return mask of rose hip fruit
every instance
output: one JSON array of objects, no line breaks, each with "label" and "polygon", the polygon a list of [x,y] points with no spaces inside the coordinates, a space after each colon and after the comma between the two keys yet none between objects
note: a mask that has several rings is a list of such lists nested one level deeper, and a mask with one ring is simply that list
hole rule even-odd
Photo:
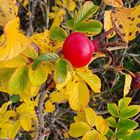
[{"label": "rose hip fruit", "polygon": [[94,51],[97,52],[99,52],[101,47],[103,46],[102,42],[98,39],[95,39],[91,41],[94,47]]},{"label": "rose hip fruit", "polygon": [[134,87],[136,89],[140,89],[140,72],[139,74],[135,74],[135,75],[132,79],[132,87]]},{"label": "rose hip fruit", "polygon": [[65,59],[69,60],[74,67],[82,67],[87,65],[90,61],[95,50],[94,51],[94,46],[91,41],[87,38],[85,34],[78,32],[73,32],[75,33],[71,33],[66,39],[63,45],[63,52]]}]

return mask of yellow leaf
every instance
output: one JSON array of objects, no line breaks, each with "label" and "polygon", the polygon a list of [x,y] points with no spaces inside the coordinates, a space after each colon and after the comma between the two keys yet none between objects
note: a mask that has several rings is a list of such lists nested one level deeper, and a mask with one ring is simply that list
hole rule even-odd
[{"label": "yellow leaf", "polygon": [[127,74],[125,74],[125,82],[124,89],[123,93],[124,97],[128,94],[131,87],[132,78],[131,75]]},{"label": "yellow leaf", "polygon": [[25,8],[27,6],[29,1],[27,0],[19,0],[20,4],[21,2]]},{"label": "yellow leaf", "polygon": [[59,90],[60,90],[64,87],[72,80],[72,77],[69,71],[67,74],[67,76],[65,82],[64,82],[60,84],[56,84],[56,89]]},{"label": "yellow leaf", "polygon": [[22,117],[18,120],[20,120],[20,124],[22,128],[26,131],[32,130],[31,129],[32,125],[32,121],[30,117],[29,116],[27,117]]},{"label": "yellow leaf", "polygon": [[[35,115],[34,108],[30,106],[24,104],[24,106],[23,105],[19,107],[16,109],[18,113],[20,114],[22,117],[29,117],[32,116],[33,117]],[[25,107],[25,108],[24,107]],[[21,110],[20,110],[21,109]]]},{"label": "yellow leaf", "polygon": [[56,91],[52,92],[50,96],[50,100],[53,102],[57,102],[57,103],[61,102],[65,100],[68,100],[68,95],[65,94],[65,90],[63,89],[59,90],[61,91]]},{"label": "yellow leaf", "polygon": [[95,125],[96,120],[96,116],[97,116],[95,112],[92,108],[87,107],[85,110],[85,113],[88,124],[92,127]]},{"label": "yellow leaf", "polygon": [[9,60],[3,61],[0,62],[0,67],[10,68],[14,68],[25,65],[26,63],[25,59],[20,55],[18,55],[18,56],[13,58]]},{"label": "yellow leaf", "polygon": [[95,130],[91,130],[87,132],[86,132],[82,138],[82,140],[101,140],[103,139],[99,139],[99,132]]},{"label": "yellow leaf", "polygon": [[38,94],[40,87],[38,86],[31,85],[33,84],[30,82],[28,82],[28,84],[24,91],[21,93],[20,93],[19,97],[20,95],[20,100],[21,102],[27,99],[28,98],[29,99],[36,96]]},{"label": "yellow leaf", "polygon": [[75,122],[77,123],[73,123],[70,125],[70,129],[69,132],[70,136],[75,137],[75,138],[78,137],[82,136],[88,131],[91,129],[89,125],[83,122]]},{"label": "yellow leaf", "polygon": [[70,138],[68,132],[64,132],[63,135],[65,139],[69,139]]},{"label": "yellow leaf", "polygon": [[27,57],[34,59],[38,56],[38,48],[33,45],[31,45],[31,46],[26,48],[23,52],[23,56],[24,55]]},{"label": "yellow leaf", "polygon": [[44,112],[45,112],[49,113],[54,111],[55,109],[55,107],[49,99],[45,104],[45,108]]},{"label": "yellow leaf", "polygon": [[5,37],[3,33],[0,37],[0,45],[3,45],[5,41]]},{"label": "yellow leaf", "polygon": [[80,68],[82,69],[78,69],[77,72],[77,73],[82,79],[83,80],[89,85],[94,92],[99,93],[101,88],[101,82],[100,78],[96,75],[91,72],[93,71],[91,71],[86,68]]},{"label": "yellow leaf", "polygon": [[101,116],[97,116],[96,119],[96,123],[95,121],[96,126],[95,124],[97,130],[103,134],[104,136],[108,131],[109,127],[107,121],[102,118],[104,117]]},{"label": "yellow leaf", "polygon": [[107,139],[104,135],[100,133],[99,138],[101,140],[107,140]]},{"label": "yellow leaf", "polygon": [[55,14],[55,15],[52,25],[52,26],[56,25],[54,26],[60,26],[60,25],[63,20],[64,16],[66,13],[64,9],[60,8],[59,9]]},{"label": "yellow leaf", "polygon": [[11,68],[7,69],[9,68],[1,68],[0,71],[0,91],[7,92],[8,88],[8,83],[11,77],[15,70],[16,69]]},{"label": "yellow leaf", "polygon": [[9,138],[14,139],[20,128],[20,123],[18,119],[17,121],[15,121],[11,129],[10,130],[9,134]]},{"label": "yellow leaf", "polygon": [[86,132],[84,136],[83,135],[82,140],[107,140],[106,137],[97,131],[93,129],[93,130]]},{"label": "yellow leaf", "polygon": [[37,95],[39,91],[40,87],[31,85],[30,87],[30,91],[31,97],[33,97]]},{"label": "yellow leaf", "polygon": [[72,0],[63,0],[63,2],[64,6],[68,8],[70,11],[74,11],[76,7],[76,5],[74,1]]},{"label": "yellow leaf", "polygon": [[61,41],[54,41],[50,39],[50,31],[48,30],[46,30],[42,33],[36,33],[31,36],[30,39],[33,43],[35,45],[40,49],[41,53],[52,52],[50,53],[55,52],[58,50],[58,49],[62,47],[63,42]]},{"label": "yellow leaf", "polygon": [[77,116],[74,117],[74,121],[77,122],[83,122],[87,123],[87,118],[86,120],[85,112],[79,112],[78,111]]},{"label": "yellow leaf", "polygon": [[123,7],[123,1],[121,0],[102,0],[106,3],[105,4],[115,7]]},{"label": "yellow leaf", "polygon": [[12,102],[10,101],[5,103],[4,103],[0,109],[0,113],[5,114],[8,107]]},{"label": "yellow leaf", "polygon": [[68,90],[70,90],[69,99],[69,103],[72,109],[78,111],[83,111],[87,105],[89,101],[89,91],[87,85],[82,81],[80,81],[76,83],[74,82],[70,84],[72,84],[71,89]]},{"label": "yellow leaf", "polygon": [[136,38],[136,35],[137,37],[140,31],[140,24],[139,20],[140,18],[139,13],[140,5],[138,6],[137,6],[133,8],[124,8],[126,7],[121,8],[117,8],[113,11],[111,15],[112,19],[112,21],[114,24],[117,32],[123,40],[127,42],[132,40]]},{"label": "yellow leaf", "polygon": [[43,62],[42,63],[38,65],[38,66],[34,71],[30,65],[29,74],[29,78],[31,82],[34,86],[41,86],[47,79],[49,73],[51,73],[52,68],[53,70],[53,65],[51,63],[47,63]]},{"label": "yellow leaf", "polygon": [[16,4],[16,0],[0,0],[0,26],[5,26],[5,24],[16,17],[18,12],[18,6]]},{"label": "yellow leaf", "polygon": [[15,57],[25,50],[29,45],[30,47],[30,42],[19,30],[19,19],[18,17],[8,22],[4,28],[4,32],[5,38],[4,42],[1,44],[0,45],[0,61],[7,60],[11,59]]},{"label": "yellow leaf", "polygon": [[50,35],[49,30],[45,30],[44,33],[37,33],[33,34],[30,38],[32,42],[36,45],[38,45],[36,46],[40,48],[38,49],[40,49],[42,53],[48,52],[49,48],[49,41],[50,43],[49,37],[49,33]]},{"label": "yellow leaf", "polygon": [[[111,18],[111,14],[112,10],[107,10],[109,11],[105,11],[104,14],[104,30],[107,31],[111,29],[112,27],[113,29],[113,24]],[[113,32],[111,33],[106,37],[111,38],[117,33]]]},{"label": "yellow leaf", "polygon": [[5,131],[8,135],[10,129],[12,128],[12,124],[10,120],[4,120],[4,117],[2,122],[1,120],[0,126],[1,130]]},{"label": "yellow leaf", "polygon": [[16,112],[12,110],[9,110],[5,112],[4,117],[6,119],[10,119],[8,118],[15,117],[16,116]]},{"label": "yellow leaf", "polygon": [[36,121],[36,117],[35,106],[34,101],[31,101],[30,98],[27,102],[27,100],[18,107],[17,106],[16,111],[19,115],[20,120],[21,119],[24,118],[28,118],[32,119]]},{"label": "yellow leaf", "polygon": [[7,137],[7,133],[5,131],[1,130],[0,131],[0,138],[2,139],[6,139]]},{"label": "yellow leaf", "polygon": [[8,85],[8,90],[9,92],[7,93],[12,94],[18,94],[24,91],[29,81],[28,74],[28,68],[25,64],[25,66],[18,67],[13,74],[10,79]]}]

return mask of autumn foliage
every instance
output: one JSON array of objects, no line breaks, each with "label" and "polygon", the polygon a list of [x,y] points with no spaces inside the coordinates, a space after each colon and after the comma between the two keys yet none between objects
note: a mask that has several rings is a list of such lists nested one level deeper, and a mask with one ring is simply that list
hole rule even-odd
[{"label": "autumn foliage", "polygon": [[[68,139],[97,140],[140,140],[140,132],[138,120],[140,109],[139,102],[135,102],[133,91],[140,89],[140,81],[136,79],[138,75],[134,72],[138,72],[132,69],[124,62],[126,53],[130,47],[131,42],[138,38],[140,31],[140,5],[128,4],[120,0],[85,1],[85,0],[78,1],[70,0],[64,0],[48,1],[42,0],[42,2],[26,0],[0,0],[0,29],[2,32],[0,38],[0,88],[2,101],[0,103],[0,139],[3,140],[26,139],[25,138],[38,140],[53,139]],[[34,31],[32,21],[33,8],[40,5],[43,17],[46,21],[45,29]],[[25,16],[28,20],[29,26],[27,32],[23,26],[25,21]],[[121,90],[115,93],[118,87],[121,82]],[[46,9],[46,16],[44,10],[46,8],[51,9],[48,13]],[[101,11],[101,6],[104,6],[104,11]],[[21,10],[26,10],[26,15],[23,17],[25,13]],[[109,75],[105,74],[109,71]]]}]

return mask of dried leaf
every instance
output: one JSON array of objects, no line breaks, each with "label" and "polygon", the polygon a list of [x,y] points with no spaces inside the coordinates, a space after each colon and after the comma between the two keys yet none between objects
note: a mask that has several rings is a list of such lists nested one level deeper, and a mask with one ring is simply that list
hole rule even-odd
[{"label": "dried leaf", "polygon": [[0,26],[5,26],[5,24],[16,17],[18,12],[18,8],[16,4],[16,0],[0,0]]},{"label": "dried leaf", "polygon": [[[108,10],[107,12],[107,9],[104,13],[104,30],[107,31],[111,29],[112,27],[113,29],[113,24],[111,18],[111,14],[112,10]],[[117,33],[113,32],[107,36],[107,38],[111,38]]]},{"label": "dried leaf", "polygon": [[121,8],[117,8],[113,11],[111,15],[113,24],[115,25],[117,33],[118,33],[123,40],[127,42],[132,40],[136,38],[138,35],[140,31],[140,12],[139,14],[140,5],[138,6],[137,6],[133,8],[124,8],[126,7]]},{"label": "dried leaf", "polygon": [[102,0],[106,3],[105,4],[115,7],[123,7],[123,1],[121,0]]}]

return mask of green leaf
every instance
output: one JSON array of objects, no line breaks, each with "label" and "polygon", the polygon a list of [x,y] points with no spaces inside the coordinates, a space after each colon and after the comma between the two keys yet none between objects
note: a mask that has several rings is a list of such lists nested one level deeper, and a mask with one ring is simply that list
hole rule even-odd
[{"label": "green leaf", "polygon": [[71,19],[66,21],[66,25],[69,29],[73,29],[74,27],[74,21],[75,20]]},{"label": "green leaf", "polygon": [[116,134],[110,129],[109,129],[106,135],[109,137],[112,137]]},{"label": "green leaf", "polygon": [[38,56],[34,61],[32,65],[33,70],[35,70],[38,65],[43,61],[53,61],[57,60],[58,56],[59,57],[57,54],[53,53],[46,53],[48,54],[43,54]]},{"label": "green leaf", "polygon": [[13,74],[10,79],[9,84],[8,82],[8,87],[9,93],[13,94],[17,94],[24,91],[27,85],[29,80],[28,75],[28,67],[26,66],[20,66],[22,67],[18,67]]},{"label": "green leaf", "polygon": [[102,23],[100,21],[94,20],[90,20],[88,21],[84,21],[78,22],[78,25],[77,23],[74,29],[76,31],[82,32],[85,33],[92,35],[96,35],[100,33],[102,29]]},{"label": "green leaf", "polygon": [[61,40],[61,41],[65,40],[66,36],[67,38],[67,33],[63,28],[56,26],[52,26],[50,32],[50,38],[53,40]]},{"label": "green leaf", "polygon": [[9,97],[12,102],[15,103],[19,102],[20,97],[17,95],[12,95]]},{"label": "green leaf", "polygon": [[119,111],[117,105],[115,103],[111,103],[107,105],[108,110],[112,116],[117,117],[115,118],[119,117]]},{"label": "green leaf", "polygon": [[74,22],[75,26],[78,22],[85,20],[86,20],[91,17],[95,12],[96,14],[97,9],[98,11],[98,6],[94,5],[93,2],[89,1],[85,2],[85,3],[78,12],[78,14],[77,12],[74,18]]},{"label": "green leaf", "polygon": [[120,119],[118,122],[118,128],[128,130],[135,129],[138,125],[138,123],[132,120],[128,119]]},{"label": "green leaf", "polygon": [[139,140],[140,138],[140,129],[136,130],[135,130],[130,137],[130,139],[128,140]]},{"label": "green leaf", "polygon": [[120,99],[118,103],[118,107],[120,111],[127,107],[128,107],[129,103],[131,102],[132,98],[128,97],[123,97],[125,98]]},{"label": "green leaf", "polygon": [[119,129],[115,135],[117,138],[117,139],[126,140],[125,137],[129,136],[130,135],[130,131],[123,129]]},{"label": "green leaf", "polygon": [[117,125],[116,119],[115,118],[111,116],[112,117],[108,117],[107,120],[109,124],[109,126],[114,127],[118,126]]},{"label": "green leaf", "polygon": [[69,132],[70,136],[74,137],[74,138],[82,136],[88,131],[92,129],[90,127],[87,123],[81,122],[75,122],[77,123],[73,123],[70,125],[70,129]]},{"label": "green leaf", "polygon": [[66,61],[62,59],[58,59],[55,64],[55,68],[54,79],[56,83],[61,83],[65,82],[65,80],[67,76],[68,65]]},{"label": "green leaf", "polygon": [[136,105],[131,105],[133,106],[130,106],[126,108],[125,107],[122,111],[121,109],[121,117],[124,118],[130,118],[136,115],[140,112],[140,106]]}]

